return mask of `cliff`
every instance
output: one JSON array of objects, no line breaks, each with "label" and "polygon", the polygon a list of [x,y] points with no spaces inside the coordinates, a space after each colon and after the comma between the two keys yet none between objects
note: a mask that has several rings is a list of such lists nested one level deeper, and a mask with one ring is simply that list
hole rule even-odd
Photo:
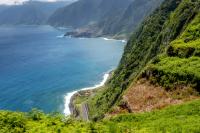
[{"label": "cliff", "polygon": [[163,2],[160,8],[156,9],[149,17],[147,17],[138,29],[132,36],[129,40],[125,48],[124,53],[121,60],[119,65],[113,76],[109,81],[105,87],[99,92],[97,92],[95,97],[93,96],[87,100],[90,110],[90,119],[97,120],[103,118],[107,112],[112,112],[114,107],[123,105],[124,103],[122,99],[124,92],[135,84],[137,80],[141,78],[145,78],[153,83],[151,84],[156,84],[162,87],[166,88],[166,90],[171,90],[187,86],[199,91],[199,62],[198,52],[199,38],[199,7],[200,1],[182,0],[167,0]]}]

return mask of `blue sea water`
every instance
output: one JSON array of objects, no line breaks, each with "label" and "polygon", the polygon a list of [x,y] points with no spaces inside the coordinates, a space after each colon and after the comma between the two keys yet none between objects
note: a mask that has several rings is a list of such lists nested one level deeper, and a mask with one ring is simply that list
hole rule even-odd
[{"label": "blue sea water", "polygon": [[89,39],[79,38],[60,37],[58,36],[64,34],[65,30],[58,30],[49,26],[1,26],[0,29],[0,109],[5,109],[17,111],[28,111],[35,107],[42,110],[45,112],[52,112],[54,111],[63,112],[65,103],[64,96],[69,92],[97,84],[103,79],[103,75],[110,70],[116,68],[123,52],[124,45],[121,41],[111,40],[107,40],[100,38],[93,38]]}]

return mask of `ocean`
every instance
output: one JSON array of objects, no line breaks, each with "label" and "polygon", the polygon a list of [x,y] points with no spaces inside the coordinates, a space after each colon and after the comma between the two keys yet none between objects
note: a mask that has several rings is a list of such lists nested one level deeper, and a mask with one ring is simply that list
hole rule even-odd
[{"label": "ocean", "polygon": [[69,97],[73,92],[81,89],[100,85],[104,82],[106,73],[116,68],[122,55],[125,44],[123,41],[115,40],[111,40],[103,38],[77,38],[63,37],[63,35],[68,29],[57,29],[50,26],[0,26],[0,109],[18,111],[30,111],[33,107],[42,110],[47,113],[53,112],[68,113],[67,105],[69,101]]}]

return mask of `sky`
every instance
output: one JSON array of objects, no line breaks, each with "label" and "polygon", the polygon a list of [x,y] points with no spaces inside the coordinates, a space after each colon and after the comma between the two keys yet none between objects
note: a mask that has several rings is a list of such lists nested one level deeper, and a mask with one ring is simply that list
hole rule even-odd
[{"label": "sky", "polygon": [[[29,0],[0,0],[0,5],[3,4],[11,5],[16,3],[19,4],[23,3],[24,2]],[[50,2],[59,1],[57,0],[36,0],[39,1],[45,1]],[[67,1],[73,1],[71,0],[64,0]]]}]

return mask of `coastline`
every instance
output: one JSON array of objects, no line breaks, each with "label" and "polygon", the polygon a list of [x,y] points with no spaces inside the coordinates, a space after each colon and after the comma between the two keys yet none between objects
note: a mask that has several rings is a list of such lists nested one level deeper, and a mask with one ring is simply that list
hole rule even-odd
[{"label": "coastline", "polygon": [[[63,112],[65,116],[67,116],[73,114],[73,113],[77,111],[76,110],[72,102],[73,102],[74,97],[79,94],[79,92],[85,91],[89,91],[94,90],[105,85],[105,84],[108,80],[110,78],[111,74],[114,71],[112,70],[111,70],[107,72],[103,75],[103,80],[99,83],[93,86],[89,87],[87,87],[77,90],[67,93],[64,97],[64,110]],[[100,38],[107,41],[119,41],[123,43],[124,44],[128,43],[127,42],[127,40],[123,39],[121,40],[113,38],[102,37],[98,37]],[[78,37],[70,35],[65,35],[67,34],[63,35],[57,36],[58,38],[71,37],[82,39],[89,38],[91,37]]]},{"label": "coastline", "polygon": [[[123,43],[127,43],[127,40],[125,39],[118,39],[112,38],[100,37],[96,37],[102,39],[106,41],[119,41]],[[65,34],[62,34],[55,37],[60,38],[68,37],[71,38],[72,37],[80,39],[93,38],[91,37],[75,37],[70,35],[66,36]]]},{"label": "coastline", "polygon": [[65,116],[71,115],[74,111],[72,102],[73,101],[73,97],[79,93],[81,91],[88,91],[96,89],[105,85],[105,84],[108,80],[110,76],[112,71],[110,71],[106,73],[103,75],[103,80],[99,83],[93,86],[89,87],[82,88],[82,89],[67,93],[64,97],[65,102],[64,107],[64,112],[62,112],[66,115]]},{"label": "coastline", "polygon": [[74,30],[66,32],[63,37],[67,37],[82,38],[101,38],[107,41],[121,41],[122,43],[126,43],[128,38],[126,37],[128,36],[117,36],[113,34],[114,35],[110,35],[98,34],[96,32],[92,32],[87,30],[83,30],[77,29],[79,30]]}]

